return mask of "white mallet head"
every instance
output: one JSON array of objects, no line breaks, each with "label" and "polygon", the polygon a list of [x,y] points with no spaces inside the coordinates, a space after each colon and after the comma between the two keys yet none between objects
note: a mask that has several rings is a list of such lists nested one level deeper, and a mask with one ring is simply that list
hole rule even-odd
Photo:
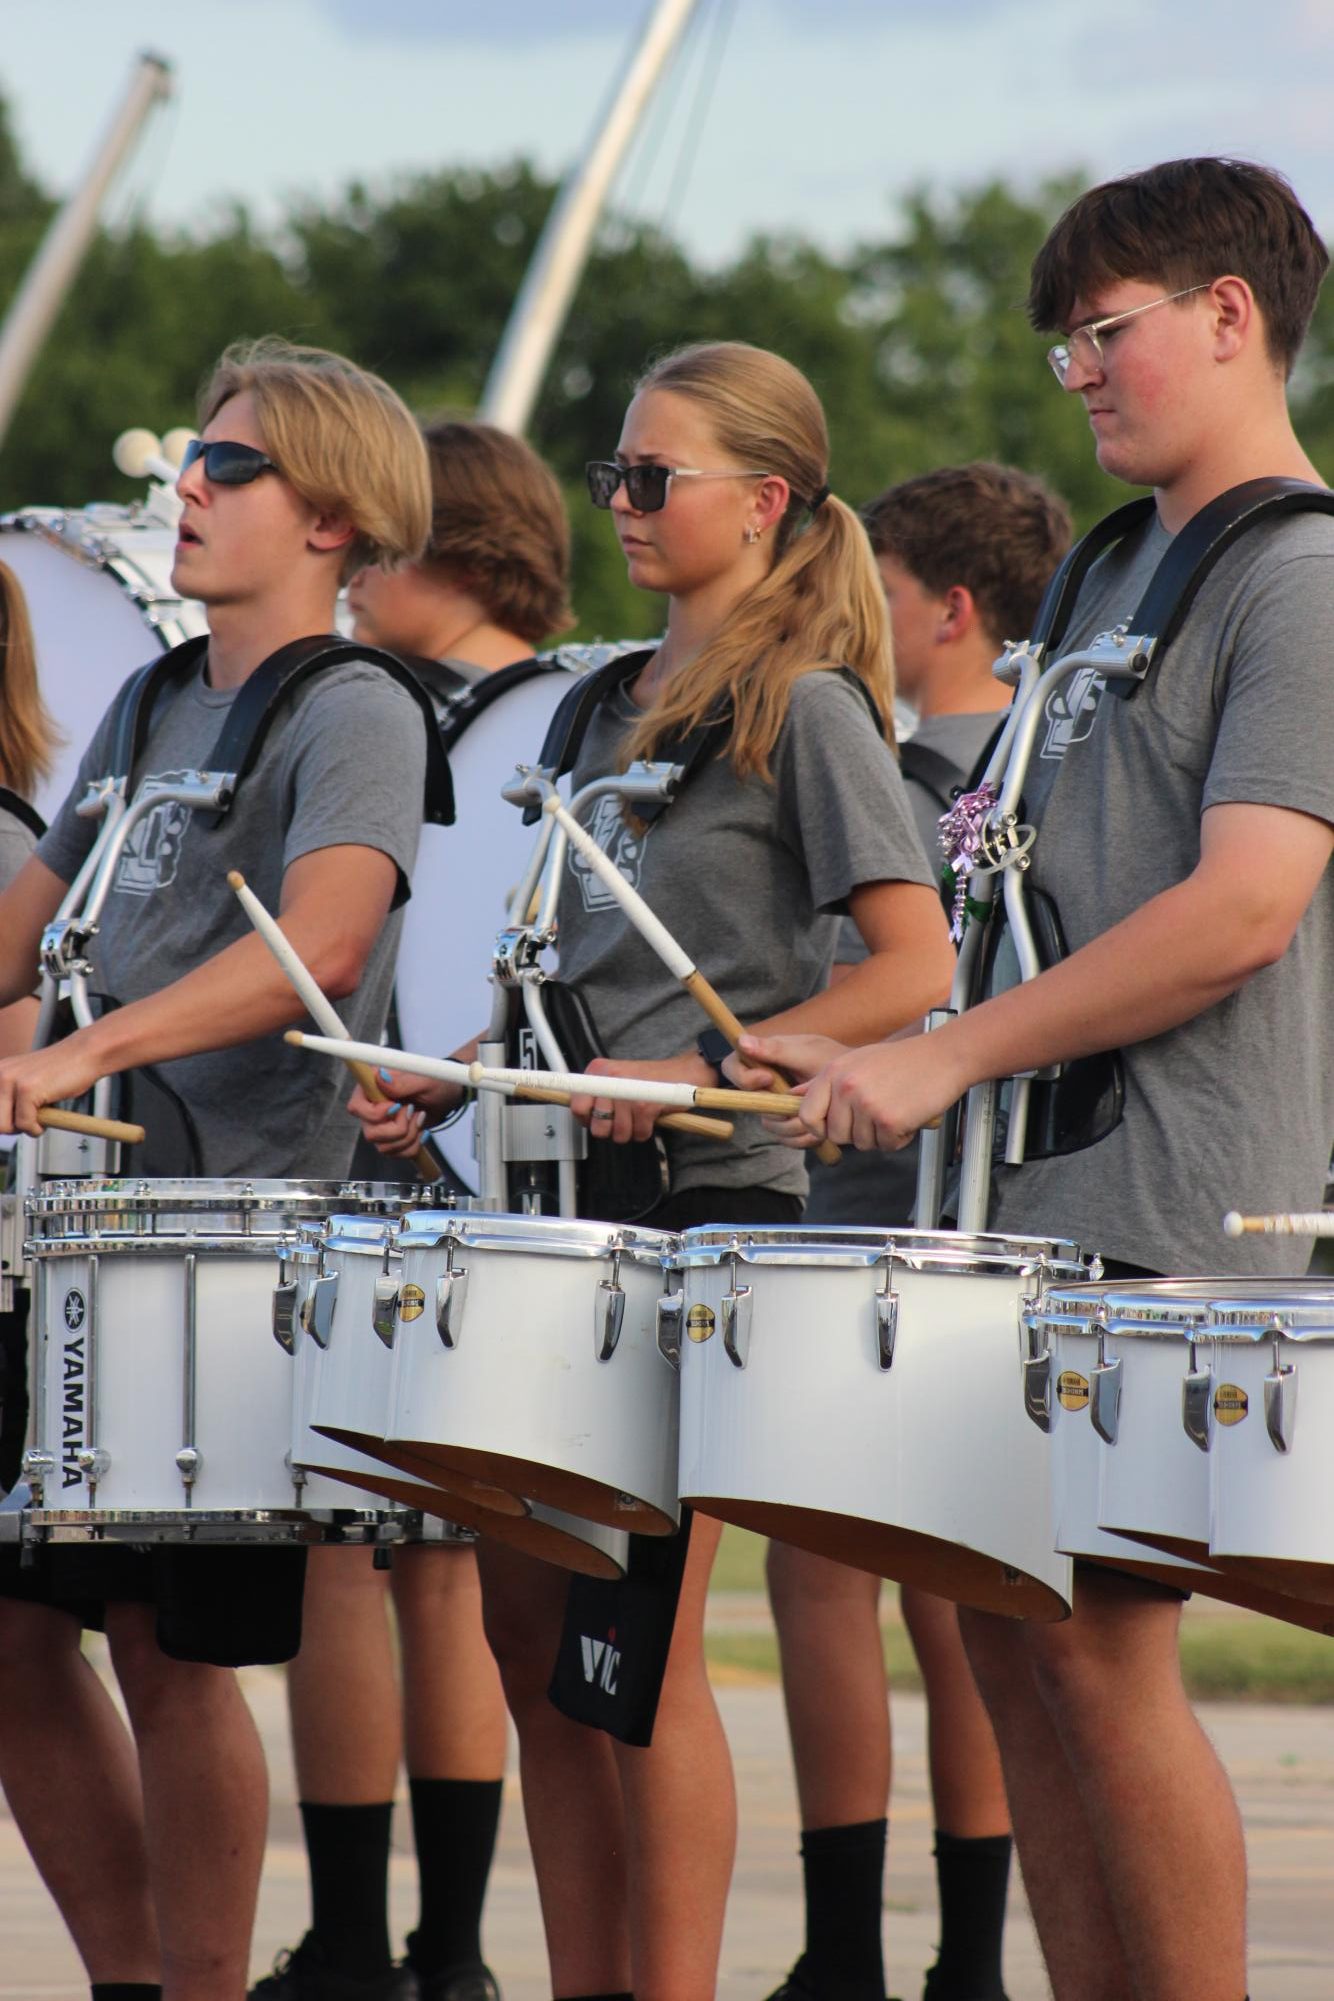
[{"label": "white mallet head", "polygon": [[179,469],[188,445],[194,441],[198,434],[191,427],[184,426],[174,428],[163,435],[161,446],[161,456],[169,463]]},{"label": "white mallet head", "polygon": [[116,440],[112,448],[112,459],[118,471],[132,479],[140,479],[149,475],[150,461],[161,457],[163,448],[158,436],[143,426],[125,430]]},{"label": "white mallet head", "polygon": [[1243,1219],[1240,1213],[1234,1210],[1229,1212],[1224,1216],[1222,1226],[1225,1236],[1235,1239],[1241,1237],[1244,1233]]}]

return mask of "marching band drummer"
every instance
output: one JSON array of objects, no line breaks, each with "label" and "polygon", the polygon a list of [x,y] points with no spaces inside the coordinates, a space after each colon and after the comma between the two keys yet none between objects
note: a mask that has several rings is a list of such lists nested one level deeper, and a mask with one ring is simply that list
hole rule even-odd
[{"label": "marching band drummer", "polygon": [[[48,775],[59,734],[40,696],[31,623],[21,585],[9,566],[0,562],[0,892],[9,885],[33,851],[43,824],[29,801],[39,781]],[[26,1372],[26,1308],[0,1315],[0,1496],[12,1488],[18,1476],[27,1419]],[[37,1021],[37,1004],[29,995],[0,1010],[0,1057],[30,1048]],[[0,1142],[0,1179],[3,1173],[8,1142]]]},{"label": "marching band drummer", "polygon": [[[574,787],[669,747],[722,712],[715,752],[697,763],[679,796],[647,830],[616,810],[598,815],[602,842],[742,1017],[787,1027],[881,1036],[919,1017],[944,993],[952,967],[944,917],[915,834],[892,751],[892,666],[885,607],[865,533],[853,511],[829,494],[825,418],[809,382],[778,356],[739,343],[691,346],[652,367],[629,406],[615,460],[589,467],[591,498],[612,511],[633,582],[668,597],[666,638],[626,660],[625,674],[594,713],[574,764]],[[624,1585],[564,1579],[554,1569],[481,1543],[486,1619],[519,1733],[526,1818],[536,1865],[556,1998],[635,1995],[638,2001],[707,2001],[712,1998],[736,1832],[730,1760],[703,1663],[703,1608],[719,1525],[687,1516],[676,1538],[635,1538]],[[559,901],[561,978],[576,990],[610,1054],[595,1066],[610,1074],[714,1083],[725,1059],[686,995],[574,858]],[[708,1220],[778,1226],[798,1219],[806,1180],[801,1164],[750,1123],[728,1145],[670,1135],[672,1191],[639,1219],[672,1230]],[[393,1091],[422,1109],[411,1115],[352,1099],[371,1138],[402,1150],[455,1100],[451,1089],[396,1075]],[[586,1099],[579,1108],[595,1140],[645,1141],[654,1131],[654,1107]],[[826,991],[839,911],[849,908],[871,952],[866,964]],[[584,1682],[579,1639],[615,1635],[619,1677],[612,1691]]]},{"label": "marching band drummer", "polygon": [[[246,931],[224,873],[240,863],[323,986],[374,1036],[385,1019],[398,926],[391,913],[404,896],[420,827],[427,745],[420,705],[381,668],[350,661],[309,677],[288,697],[213,844],[188,809],[168,805],[125,852],[92,949],[100,984],[122,1004],[57,1045],[0,1062],[0,1130],[37,1132],[36,1109],[84,1093],[99,1077],[157,1063],[192,1116],[209,1174],[342,1178],[351,1157],[339,1069],[290,1063],[278,1033],[303,1010],[262,941]],[[15,1817],[102,2000],[242,2001],[267,1817],[266,1778],[258,1735],[235,1680],[234,1664],[288,1658],[299,1644],[302,1550],[166,1546],[147,1554],[127,1548],[44,1549],[30,1570],[9,1565],[0,1576],[0,1777]],[[418,426],[388,386],[336,356],[271,340],[225,354],[201,395],[202,438],[183,463],[174,586],[208,608],[208,652],[191,676],[163,689],[149,723],[141,768],[164,773],[203,766],[237,693],[277,647],[331,630],[339,581],[355,568],[417,557],[429,528],[429,479]],[[103,721],[53,827],[0,900],[0,1000],[30,988],[41,935],[96,837],[96,824],[74,814],[87,782],[111,770],[109,726]],[[130,1735],[79,1648],[82,1625],[103,1624],[130,1720]],[[390,776],[367,783],[366,742],[374,741]]]},{"label": "marching band drummer", "polygon": [[[1310,1244],[1221,1236],[1221,1217],[1242,1190],[1266,1191],[1275,1208],[1318,1208],[1334,1129],[1334,1064],[1328,998],[1334,955],[1334,767],[1330,754],[1330,635],[1334,628],[1334,521],[1307,513],[1261,522],[1229,547],[1206,578],[1173,644],[1133,700],[1123,701],[1090,675],[1053,695],[1028,775],[1025,816],[1038,825],[1032,875],[1058,907],[1070,955],[1024,986],[982,1003],[911,1047],[835,1052],[777,1037],[751,1052],[811,1074],[804,1125],[861,1146],[895,1147],[976,1084],[1115,1050],[1124,1069],[1124,1111],[1081,1149],[998,1169],[992,1228],[1071,1238],[1111,1260],[1110,1275],[1301,1269]],[[996,1728],[1027,1892],[1058,2001],[1241,2001],[1246,1987],[1244,1842],[1227,1780],[1184,1695],[1178,1660],[1179,1593],[1123,1573],[1076,1564],[1075,1612],[1066,1624],[1017,1626],[980,1612],[961,1616],[966,1642]],[[1034,263],[1028,306],[1034,326],[1060,334],[1048,357],[1064,391],[1084,399],[1102,469],[1154,492],[1156,512],[1088,572],[1063,644],[1066,653],[1132,616],[1173,537],[1214,498],[1269,475],[1324,485],[1292,430],[1285,391],[1328,265],[1327,252],[1288,183],[1270,168],[1206,157],[1167,163],[1089,191],[1055,225]]]},{"label": "marching band drummer", "polygon": [[[1069,546],[1071,523],[1067,509],[1042,482],[1010,466],[975,463],[937,469],[892,486],[861,510],[889,604],[898,696],[916,711],[919,724],[901,753],[904,782],[924,851],[939,858],[938,822],[993,740],[1013,692],[990,671],[1008,633],[1028,632],[1047,581]],[[879,1608],[880,1578],[772,1540],[766,1565],[801,1812],[806,1948],[772,2001],[883,2001],[882,1919],[891,1743]],[[1011,1840],[996,1742],[965,1655],[954,1604],[905,1583],[899,1601],[925,1684],[940,1926],[940,1956],[927,1975],[924,2001],[1002,2001],[1001,1962]],[[846,1154],[838,1164],[814,1164],[804,1222],[879,1228],[910,1225],[916,1195],[917,1149],[891,1154]],[[866,955],[853,926],[843,920],[833,978]]]},{"label": "marching band drummer", "polygon": [[[483,1631],[476,1557],[468,1543],[436,1543],[396,1546],[387,1580],[365,1547],[315,1548],[309,1551],[301,1649],[287,1671],[294,1754],[311,1881],[312,1922],[302,1944],[252,1990],[252,2001],[388,2001],[410,1992],[422,2001],[495,2001],[496,1983],[481,1958],[480,1924],[501,1806],[508,1720],[496,1665]],[[440,704],[486,673],[531,659],[537,643],[571,624],[568,602],[569,526],[557,479],[524,441],[485,423],[445,418],[424,428],[432,485],[432,528],[420,562],[391,571],[369,566],[353,577],[348,591],[356,638],[404,656]],[[394,1967],[388,1930],[387,1878],[400,1751],[406,1763],[420,1886],[419,1923],[409,1936],[406,1970]],[[387,1612],[391,1590],[399,1642],[396,1662]]]}]

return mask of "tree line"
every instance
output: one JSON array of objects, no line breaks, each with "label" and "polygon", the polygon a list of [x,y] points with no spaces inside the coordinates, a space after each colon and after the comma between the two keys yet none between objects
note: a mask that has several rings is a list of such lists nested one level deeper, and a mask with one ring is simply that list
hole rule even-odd
[{"label": "tree line", "polygon": [[[1082,528],[1125,495],[1095,467],[1081,404],[1059,393],[1023,311],[1030,260],[1055,216],[1084,181],[1074,174],[1024,194],[998,180],[961,190],[914,189],[892,235],[839,256],[798,235],[759,236],[723,267],[700,267],[665,230],[612,216],[603,227],[554,357],[530,436],[566,484],[573,523],[579,636],[652,632],[661,609],[628,586],[610,525],[583,500],[582,463],[613,450],[629,388],[647,359],[689,339],[742,338],[781,351],[811,377],[830,417],[832,486],[855,506],[893,480],[968,457],[1001,458],[1041,475],[1068,499]],[[228,341],[269,331],[339,349],[383,374],[422,416],[473,409],[556,188],[521,160],[485,172],[453,168],[372,188],[354,181],[331,203],[294,203],[275,229],[260,231],[239,206],[194,232],[156,230],[142,221],[100,234],[41,358],[0,456],[0,508],[131,498],[137,490],[111,468],[110,443],[130,423],[162,430],[191,421],[199,378]],[[21,161],[0,103],[0,299],[12,297],[54,208]],[[1334,471],[1334,289],[1327,289],[1293,392],[1299,429],[1316,462]]]}]

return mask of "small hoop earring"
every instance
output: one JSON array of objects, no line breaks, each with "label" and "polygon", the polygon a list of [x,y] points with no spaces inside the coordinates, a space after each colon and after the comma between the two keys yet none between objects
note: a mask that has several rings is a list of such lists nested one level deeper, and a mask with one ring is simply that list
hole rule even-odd
[{"label": "small hoop earring", "polygon": [[744,530],[744,539],[747,544],[753,544],[759,541],[760,537],[760,531],[757,527],[750,525]]}]

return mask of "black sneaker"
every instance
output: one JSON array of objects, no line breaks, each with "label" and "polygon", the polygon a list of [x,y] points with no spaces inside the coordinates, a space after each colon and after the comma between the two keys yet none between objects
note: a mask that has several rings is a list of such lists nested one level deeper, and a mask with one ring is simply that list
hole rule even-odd
[{"label": "black sneaker", "polygon": [[271,1973],[250,1988],[246,2001],[420,2001],[417,1977],[409,1965],[392,1966],[384,1972],[367,1977],[351,1976],[329,1965],[309,1932],[295,1949],[279,1951]]},{"label": "black sneaker", "polygon": [[418,1933],[410,1932],[406,1939],[406,1958],[401,1964],[410,1971],[416,1984],[411,1991],[414,2001],[501,2001],[500,1990],[493,1974],[482,1962],[459,1964],[433,1971],[423,1968],[413,1955]]}]

